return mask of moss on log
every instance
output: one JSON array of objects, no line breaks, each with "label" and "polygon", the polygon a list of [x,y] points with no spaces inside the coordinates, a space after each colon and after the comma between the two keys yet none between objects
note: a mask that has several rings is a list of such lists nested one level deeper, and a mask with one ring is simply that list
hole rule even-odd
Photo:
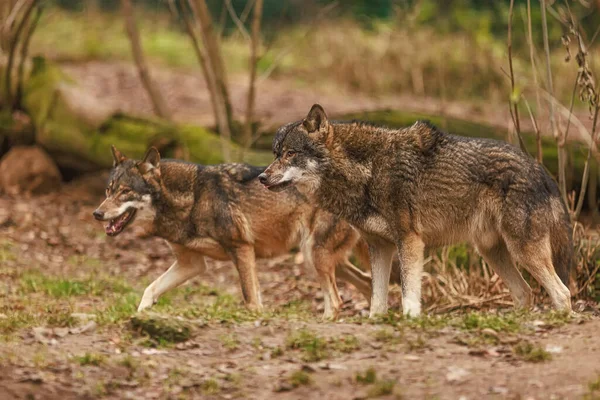
[{"label": "moss on log", "polygon": [[[129,157],[140,158],[149,146],[157,146],[164,157],[177,157],[188,156],[189,160],[204,164],[211,164],[224,162],[221,152],[221,139],[214,133],[199,126],[176,124],[161,120],[134,117],[117,113],[84,93],[56,66],[41,58],[35,58],[29,79],[25,82],[23,104],[31,118],[35,131],[35,142],[47,150],[60,167],[85,172],[112,166],[112,158],[109,148],[113,144]],[[243,161],[254,164],[268,164],[272,158],[271,152],[253,150],[244,152],[237,144],[230,143],[231,152],[235,161]],[[9,126],[9,122],[2,122],[2,126]],[[10,114],[1,116],[9,120]]]}]

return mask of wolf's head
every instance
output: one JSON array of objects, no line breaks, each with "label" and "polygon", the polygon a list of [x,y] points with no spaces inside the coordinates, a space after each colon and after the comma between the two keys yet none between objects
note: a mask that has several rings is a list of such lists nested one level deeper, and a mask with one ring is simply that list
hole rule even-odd
[{"label": "wolf's head", "polygon": [[259,177],[260,182],[272,191],[280,191],[295,185],[302,193],[309,194],[320,186],[320,167],[328,162],[328,156],[333,134],[331,125],[323,108],[315,103],[304,120],[290,123],[278,129],[273,142],[273,151],[276,158],[271,164]]},{"label": "wolf's head", "polygon": [[102,203],[93,213],[94,217],[99,221],[109,221],[105,228],[106,234],[110,236],[115,236],[122,232],[127,226],[137,221],[153,222],[157,212],[153,206],[152,195],[160,189],[160,156],[158,150],[153,147],[148,150],[142,161],[131,160],[126,157],[113,146],[111,146],[114,161],[106,193],[106,198]]}]

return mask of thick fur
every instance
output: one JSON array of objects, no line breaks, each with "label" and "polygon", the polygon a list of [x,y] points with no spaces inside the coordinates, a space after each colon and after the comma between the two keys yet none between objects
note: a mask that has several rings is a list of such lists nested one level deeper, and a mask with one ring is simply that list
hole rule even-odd
[{"label": "thick fur", "polygon": [[360,122],[330,122],[321,106],[315,105],[304,120],[288,124],[279,129],[272,145],[276,159],[260,177],[261,182],[274,191],[296,187],[312,201],[314,205],[344,219],[361,231],[369,243],[372,271],[372,285],[371,316],[387,311],[387,282],[390,272],[390,261],[396,248],[399,254],[403,291],[403,309],[406,314],[416,315],[420,314],[421,280],[424,248],[469,241],[475,245],[487,263],[493,267],[510,289],[517,306],[530,307],[532,299],[531,290],[516,267],[515,262],[527,269],[548,292],[556,308],[570,309],[570,295],[567,285],[572,257],[571,228],[566,208],[560,198],[557,186],[542,166],[510,144],[494,140],[466,138],[441,132],[427,122],[418,122],[404,129],[389,129]]},{"label": "thick fur", "polygon": [[[234,261],[239,273],[244,300],[250,309],[262,309],[255,258],[267,258],[283,254],[300,244],[306,262],[316,267],[325,298],[325,318],[335,318],[342,304],[335,281],[336,268],[341,277],[356,286],[370,300],[370,277],[349,262],[348,256],[359,239],[359,233],[349,225],[333,215],[309,205],[304,196],[294,190],[274,195],[265,189],[255,178],[265,169],[241,164],[228,164],[205,166],[170,160],[161,160],[156,149],[151,149],[142,161],[130,160],[113,148],[115,163],[110,177],[106,199],[94,213],[97,219],[110,220],[118,217],[129,210],[136,209],[129,224],[142,225],[148,233],[166,239],[170,244],[177,259],[170,269],[149,286],[145,291],[139,310],[150,307],[162,293],[203,272],[206,266],[204,257]],[[358,253],[361,263],[368,262],[368,254]]]}]

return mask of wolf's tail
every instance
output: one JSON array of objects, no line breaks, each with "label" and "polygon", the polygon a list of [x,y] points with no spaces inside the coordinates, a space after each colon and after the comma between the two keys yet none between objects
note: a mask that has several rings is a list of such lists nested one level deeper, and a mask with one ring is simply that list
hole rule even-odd
[{"label": "wolf's tail", "polygon": [[573,250],[572,229],[566,209],[563,218],[553,223],[550,228],[550,239],[552,254],[552,261],[557,274],[565,286],[569,287],[569,281],[570,273],[573,261]]}]

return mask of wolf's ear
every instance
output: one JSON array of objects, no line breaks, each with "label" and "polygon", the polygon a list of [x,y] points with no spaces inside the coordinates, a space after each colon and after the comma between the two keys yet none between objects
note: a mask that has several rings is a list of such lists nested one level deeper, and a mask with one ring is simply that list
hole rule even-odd
[{"label": "wolf's ear", "polygon": [[142,161],[138,164],[138,168],[142,174],[145,174],[156,168],[159,168],[160,162],[160,155],[158,151],[155,147],[151,147],[146,153]]},{"label": "wolf's ear", "polygon": [[113,157],[113,167],[115,167],[127,159],[119,150],[118,151],[114,145],[111,145],[111,150]]},{"label": "wolf's ear", "polygon": [[312,133],[317,132],[323,130],[327,127],[328,123],[328,119],[324,109],[318,104],[314,104],[310,110],[307,116],[303,121],[303,125],[308,132],[308,133]]}]

